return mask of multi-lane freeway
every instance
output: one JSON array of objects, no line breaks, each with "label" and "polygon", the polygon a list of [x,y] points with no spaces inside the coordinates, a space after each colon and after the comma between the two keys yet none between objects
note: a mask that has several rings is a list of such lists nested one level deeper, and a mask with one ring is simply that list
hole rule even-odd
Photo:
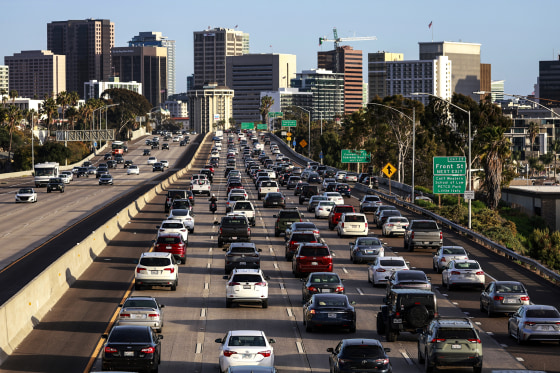
[{"label": "multi-lane freeway", "polygon": [[[328,372],[328,347],[334,347],[342,338],[377,338],[391,349],[390,356],[394,372],[423,371],[417,359],[416,335],[404,333],[396,343],[389,343],[376,333],[376,314],[382,302],[384,289],[372,287],[367,280],[367,265],[351,264],[348,253],[349,238],[339,239],[333,231],[328,230],[326,221],[314,219],[311,213],[305,215],[321,229],[321,234],[335,254],[335,269],[345,281],[346,291],[350,299],[357,303],[357,333],[351,334],[335,330],[308,333],[302,325],[301,282],[292,275],[290,263],[284,260],[284,237],[274,237],[274,209],[263,209],[249,178],[243,180],[254,204],[258,206],[256,227],[252,228],[254,242],[262,249],[262,268],[270,278],[270,305],[267,310],[253,305],[225,309],[225,283],[223,279],[224,253],[217,245],[215,220],[225,212],[223,166],[217,169],[212,189],[219,199],[218,215],[209,213],[206,198],[197,196],[196,213],[196,233],[190,236],[187,264],[180,267],[179,286],[176,292],[161,288],[132,292],[134,264],[141,252],[149,250],[156,233],[155,227],[165,216],[163,209],[164,196],[160,195],[144,208],[108,246],[85,273],[0,368],[0,372],[44,372],[101,370],[99,351],[103,342],[101,334],[108,329],[122,299],[131,293],[152,295],[165,305],[165,319],[162,362],[160,368],[162,372],[217,372],[218,345],[213,341],[232,329],[258,329],[275,339],[276,366],[282,371],[303,372]],[[441,276],[432,271],[431,251],[402,252],[402,238],[387,238],[387,255],[404,255],[413,267],[424,270],[431,278],[437,293],[441,314],[453,316],[469,316],[481,330],[484,352],[484,372],[494,369],[520,369],[524,367],[537,370],[560,371],[560,361],[557,344],[519,345],[506,335],[506,317],[488,318],[478,307],[479,292],[472,290],[445,290],[441,285]],[[533,302],[560,306],[560,293],[556,287],[525,270],[451,232],[444,231],[444,243],[463,245],[485,270],[488,279],[514,279],[524,282],[529,289]],[[194,173],[205,165],[212,144],[203,143],[202,157],[194,160]],[[299,205],[292,191],[284,190],[290,207]],[[345,201],[358,206],[359,192]],[[187,187],[188,176],[176,183],[175,187]],[[370,229],[371,234],[381,234],[379,229]],[[242,161],[238,158],[237,167],[243,169]],[[413,218],[409,212],[403,211],[404,215]],[[90,190],[100,190],[96,184]],[[96,208],[91,204],[88,211]]]}]

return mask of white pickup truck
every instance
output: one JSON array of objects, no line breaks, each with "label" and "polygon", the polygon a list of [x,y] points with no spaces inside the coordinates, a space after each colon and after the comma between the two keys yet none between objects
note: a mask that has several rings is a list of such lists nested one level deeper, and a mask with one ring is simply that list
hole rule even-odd
[{"label": "white pickup truck", "polygon": [[280,192],[279,187],[277,182],[272,180],[265,180],[261,181],[258,187],[258,198],[259,200],[267,194],[267,193],[272,192]]},{"label": "white pickup truck", "polygon": [[199,178],[192,181],[192,193],[195,194],[205,194],[209,196],[210,196],[211,192],[211,187],[210,182],[208,179],[204,178]]},{"label": "white pickup truck", "polygon": [[249,201],[243,200],[239,200],[241,201],[236,201],[234,205],[231,210],[231,214],[242,214],[246,216],[252,226],[255,226],[256,222],[255,215],[255,210],[251,202]]}]

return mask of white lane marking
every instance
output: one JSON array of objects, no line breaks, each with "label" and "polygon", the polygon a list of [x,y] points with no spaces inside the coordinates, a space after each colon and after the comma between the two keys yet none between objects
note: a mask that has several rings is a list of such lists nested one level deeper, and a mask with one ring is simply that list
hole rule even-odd
[{"label": "white lane marking", "polygon": [[203,309],[201,309],[200,316],[202,318],[204,318],[206,315],[206,311],[203,307]]},{"label": "white lane marking", "polygon": [[364,295],[364,292],[359,288],[356,289],[357,291],[360,295]]},{"label": "white lane marking", "polygon": [[333,256],[331,257],[336,257],[336,253],[334,252],[333,251],[331,255]]},{"label": "white lane marking", "polygon": [[211,263],[209,263],[211,262],[207,263],[207,268],[211,268]]},{"label": "white lane marking", "polygon": [[460,305],[459,304],[458,302],[452,302],[452,304],[456,305]]},{"label": "white lane marking", "polygon": [[342,269],[345,274],[348,274],[348,270],[344,267]]},{"label": "white lane marking", "polygon": [[520,362],[526,361],[521,357],[516,357],[515,359]]},{"label": "white lane marking", "polygon": [[481,325],[481,322],[477,321],[475,321],[476,326],[477,325]]},{"label": "white lane marking", "polygon": [[304,354],[304,350],[303,345],[301,341],[297,341],[296,343],[296,347],[298,351],[299,354]]},{"label": "white lane marking", "polygon": [[204,285],[204,289],[207,290],[209,289],[209,283],[205,283]]},{"label": "white lane marking", "polygon": [[503,348],[505,348],[510,347],[506,344],[501,344],[499,345]]},{"label": "white lane marking", "polygon": [[211,253],[213,249],[211,246],[208,250],[209,253]]},{"label": "white lane marking", "polygon": [[275,252],[273,251],[275,250],[271,247],[269,247],[270,254],[271,253]]},{"label": "white lane marking", "polygon": [[281,290],[284,290],[285,288],[284,283],[280,283],[279,285]]},{"label": "white lane marking", "polygon": [[274,266],[274,268],[277,270],[279,270],[279,267],[277,263],[275,261]]},{"label": "white lane marking", "polygon": [[485,333],[488,335],[491,336],[495,335],[494,334],[494,333],[489,331]]},{"label": "white lane marking", "polygon": [[408,364],[409,365],[413,365],[414,363],[412,359],[410,357],[405,350],[400,350],[401,355],[402,355]]},{"label": "white lane marking", "polygon": [[203,349],[203,347],[202,343],[197,343],[195,351],[195,354],[201,354]]},{"label": "white lane marking", "polygon": [[287,308],[286,310],[289,317],[293,317],[293,313],[291,309],[292,308]]}]

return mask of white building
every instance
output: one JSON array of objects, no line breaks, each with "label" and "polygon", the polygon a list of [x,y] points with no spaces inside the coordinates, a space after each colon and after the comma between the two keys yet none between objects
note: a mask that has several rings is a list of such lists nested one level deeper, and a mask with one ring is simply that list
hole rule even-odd
[{"label": "white building", "polygon": [[202,89],[194,89],[187,92],[189,99],[189,114],[191,129],[201,133],[206,133],[215,130],[219,122],[224,121],[226,130],[230,127],[230,120],[233,116],[233,103],[234,91],[226,87],[212,84],[203,87]]},{"label": "white building", "polygon": [[4,91],[9,93],[9,67],[6,65],[0,65],[0,92]]},{"label": "white building", "polygon": [[170,117],[173,118],[183,118],[188,117],[188,106],[187,102],[184,102],[180,100],[176,100],[178,101],[167,101],[164,103],[164,107],[170,112]]},{"label": "white building", "polygon": [[134,81],[130,82],[120,82],[118,77],[114,77],[107,81],[102,81],[92,80],[84,83],[84,98],[86,101],[91,98],[100,98],[103,92],[108,89],[113,89],[117,88],[130,90],[141,95],[142,95],[142,83]]}]

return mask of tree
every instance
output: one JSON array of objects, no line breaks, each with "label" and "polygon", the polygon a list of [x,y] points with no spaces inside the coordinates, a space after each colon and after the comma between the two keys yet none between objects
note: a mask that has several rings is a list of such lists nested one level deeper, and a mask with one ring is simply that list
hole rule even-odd
[{"label": "tree", "polygon": [[[115,125],[117,135],[124,139],[128,139],[128,130],[132,129],[132,126],[135,122],[136,117],[144,115],[150,111],[151,105],[147,99],[144,96],[132,91],[124,89],[115,88],[104,91],[101,96],[102,98],[106,98],[108,104],[120,104],[108,109],[108,117]],[[108,126],[108,128],[112,128],[114,126]]]},{"label": "tree", "polygon": [[10,137],[8,151],[8,159],[10,160],[12,156],[11,152],[12,148],[13,132],[17,123],[22,119],[22,113],[20,109],[16,106],[14,105],[10,105],[8,109],[7,116],[9,127],[9,135]]},{"label": "tree", "polygon": [[560,138],[556,138],[554,142],[551,147],[552,153],[553,151],[554,161],[554,179],[556,182],[556,175],[557,167],[556,165],[558,153],[560,152]]},{"label": "tree", "polygon": [[9,98],[8,95],[8,91],[5,89],[0,89],[0,94],[2,102],[3,107],[5,108],[7,102]]},{"label": "tree", "polygon": [[531,153],[530,153],[532,156],[532,152],[534,151],[534,143],[535,139],[538,135],[540,132],[540,128],[538,124],[534,122],[530,122],[528,128],[528,134],[530,138],[531,142],[531,150],[530,148]]},{"label": "tree", "polygon": [[47,119],[47,128],[50,132],[52,120],[57,112],[58,108],[55,99],[51,96],[48,97],[45,97],[44,101],[42,102],[41,107],[39,113],[42,115],[46,115]]},{"label": "tree", "polygon": [[261,115],[263,123],[267,123],[268,125],[268,115],[270,108],[274,103],[274,99],[269,96],[265,96],[261,98],[261,103],[259,109],[259,111]]}]

